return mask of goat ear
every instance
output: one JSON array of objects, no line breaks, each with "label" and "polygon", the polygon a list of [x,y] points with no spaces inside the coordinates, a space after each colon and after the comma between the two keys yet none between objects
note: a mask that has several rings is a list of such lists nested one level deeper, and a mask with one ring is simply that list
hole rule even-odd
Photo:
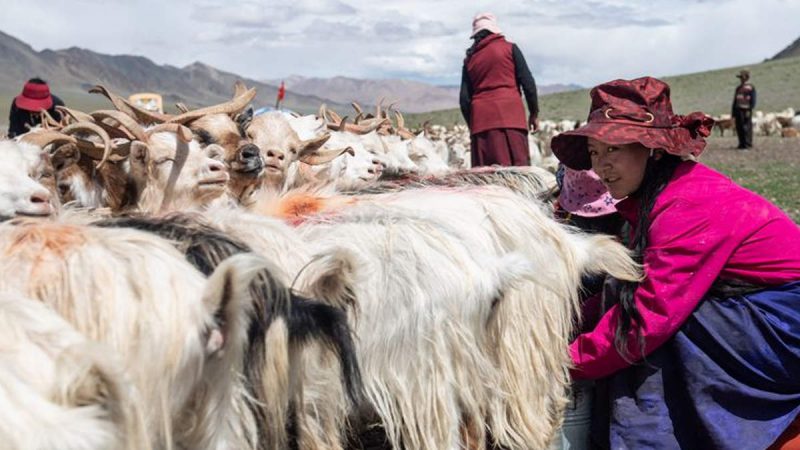
[{"label": "goat ear", "polygon": [[267,263],[261,258],[252,254],[245,253],[228,258],[219,265],[208,279],[203,299],[206,310],[215,321],[206,337],[204,344],[208,355],[219,354],[220,350],[228,349],[232,347],[240,351],[246,338],[248,318],[251,314],[253,301],[249,293],[249,286],[260,270],[265,268]]},{"label": "goat ear", "polygon": [[245,137],[245,131],[249,126],[254,116],[254,111],[253,107],[249,107],[243,112],[236,115],[234,119],[239,129],[241,135]]},{"label": "goat ear", "polygon": [[149,149],[147,145],[139,141],[135,141],[131,143],[130,151],[129,160],[133,163],[144,165],[149,161]]}]

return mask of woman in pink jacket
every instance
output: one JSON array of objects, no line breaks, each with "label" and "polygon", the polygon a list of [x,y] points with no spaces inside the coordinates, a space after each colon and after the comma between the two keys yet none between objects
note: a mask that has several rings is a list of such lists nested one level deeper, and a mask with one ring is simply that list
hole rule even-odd
[{"label": "woman in pink jacket", "polygon": [[673,113],[667,84],[648,77],[632,80],[616,80],[593,88],[588,125],[553,138],[552,151],[567,167],[578,170],[593,169],[617,203],[616,208],[631,225],[630,247],[645,269],[643,280],[607,289],[602,312],[592,330],[578,336],[570,347],[576,379],[606,379],[609,396],[608,441],[612,448],[765,449],[780,439],[800,413],[800,229],[782,210],[761,197],[735,184],[728,178],[692,159],[702,152],[714,121],[700,112],[682,116]]}]

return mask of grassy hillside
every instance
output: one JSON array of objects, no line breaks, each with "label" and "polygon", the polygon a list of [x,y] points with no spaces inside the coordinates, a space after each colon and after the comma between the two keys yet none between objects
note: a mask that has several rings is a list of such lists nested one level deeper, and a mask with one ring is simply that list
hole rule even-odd
[{"label": "grassy hillside", "polygon": [[[791,106],[800,110],[800,56],[764,62],[759,64],[663,78],[671,86],[673,106],[676,112],[683,113],[694,111],[703,111],[714,115],[729,112],[734,90],[738,80],[735,76],[742,68],[750,68],[752,82],[757,88],[758,109],[766,111],[779,111]],[[555,119],[583,119],[587,116],[589,104],[588,89],[546,95],[539,98],[542,118]],[[453,109],[419,114],[409,114],[406,121],[415,126],[427,120],[444,125],[463,122],[459,109]]]}]

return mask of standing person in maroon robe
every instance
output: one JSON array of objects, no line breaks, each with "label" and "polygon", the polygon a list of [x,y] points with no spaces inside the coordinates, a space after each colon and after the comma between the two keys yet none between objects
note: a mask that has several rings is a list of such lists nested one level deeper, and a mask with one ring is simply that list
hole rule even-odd
[{"label": "standing person in maroon robe", "polygon": [[[467,51],[463,66],[460,99],[462,113],[470,128],[472,167],[495,165],[508,166],[522,166],[530,164],[527,130],[538,130],[538,103],[536,85],[522,53],[516,45],[507,41],[498,26],[495,16],[490,13],[481,13],[474,17],[472,37],[474,43]],[[524,107],[521,99],[520,88],[524,92],[530,117],[526,120]]]}]

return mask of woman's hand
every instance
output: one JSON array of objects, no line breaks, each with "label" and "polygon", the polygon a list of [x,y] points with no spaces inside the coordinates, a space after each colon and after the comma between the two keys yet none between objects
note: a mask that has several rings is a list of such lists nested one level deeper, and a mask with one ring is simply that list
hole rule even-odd
[{"label": "woman's hand", "polygon": [[538,131],[540,126],[538,117],[531,115],[528,120],[529,130],[534,133]]}]

